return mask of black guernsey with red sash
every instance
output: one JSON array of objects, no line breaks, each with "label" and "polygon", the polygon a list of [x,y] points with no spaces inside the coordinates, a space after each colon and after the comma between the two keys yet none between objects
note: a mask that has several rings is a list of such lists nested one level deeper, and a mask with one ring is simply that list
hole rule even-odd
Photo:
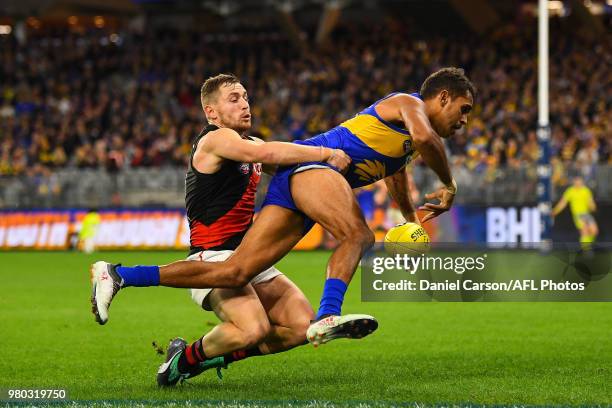
[{"label": "black guernsey with red sash", "polygon": [[199,173],[193,166],[193,159],[198,143],[206,134],[219,128],[214,125],[207,125],[193,141],[188,170],[186,176],[186,208],[190,231],[190,254],[196,253],[203,250],[234,250],[238,246],[252,222],[254,212],[256,191],[261,175],[261,164],[243,163],[225,159],[218,171],[212,174]]}]

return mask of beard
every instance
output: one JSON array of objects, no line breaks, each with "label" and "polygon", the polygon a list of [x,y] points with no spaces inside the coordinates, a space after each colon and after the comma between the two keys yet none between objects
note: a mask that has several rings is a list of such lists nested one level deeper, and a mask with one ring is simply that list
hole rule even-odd
[{"label": "beard", "polygon": [[239,133],[243,133],[251,129],[251,121],[244,121],[240,118],[232,119],[221,114],[219,118],[221,124],[225,127],[234,130]]},{"label": "beard", "polygon": [[249,121],[247,125],[245,122],[239,121],[232,127],[232,129],[241,134],[250,130],[251,129],[251,125]]}]

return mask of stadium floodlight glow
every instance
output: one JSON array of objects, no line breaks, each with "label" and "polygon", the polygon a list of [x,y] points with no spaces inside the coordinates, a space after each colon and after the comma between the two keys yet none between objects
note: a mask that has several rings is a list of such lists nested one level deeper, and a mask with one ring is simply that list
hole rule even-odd
[{"label": "stadium floodlight glow", "polygon": [[9,25],[0,25],[0,35],[9,35],[12,31],[12,27]]}]

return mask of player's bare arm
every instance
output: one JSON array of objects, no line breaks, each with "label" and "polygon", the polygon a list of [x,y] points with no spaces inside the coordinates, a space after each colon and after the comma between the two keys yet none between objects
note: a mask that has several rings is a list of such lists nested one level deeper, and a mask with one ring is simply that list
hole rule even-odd
[{"label": "player's bare arm", "polygon": [[404,168],[391,176],[385,178],[384,181],[391,197],[397,204],[407,222],[420,223],[410,196],[410,192],[408,180],[407,169],[405,166]]},{"label": "player's bare arm", "polygon": [[430,212],[421,221],[426,222],[451,208],[456,192],[456,184],[453,179],[441,138],[433,128],[426,114],[423,101],[408,94],[398,94],[382,102],[377,108],[383,119],[395,122],[401,122],[410,133],[415,147],[425,162],[438,176],[444,187],[435,192],[425,195],[427,200],[438,199],[440,204],[427,203],[420,208]]},{"label": "player's bare arm", "polygon": [[253,163],[261,163],[275,165],[287,165],[305,162],[326,162],[343,171],[350,165],[350,159],[342,150],[323,147],[313,147],[281,142],[274,142],[262,143],[242,138],[236,131],[226,128],[221,128],[210,133],[201,140],[194,155],[193,164],[198,171],[205,173],[213,173],[217,171],[223,159]]},{"label": "player's bare arm", "polygon": [[[262,164],[262,171],[267,174],[271,176],[273,176],[276,172],[278,168],[278,165],[272,164]],[[265,143],[265,141],[259,138],[250,135],[250,139],[254,141],[256,143],[261,144]]]}]

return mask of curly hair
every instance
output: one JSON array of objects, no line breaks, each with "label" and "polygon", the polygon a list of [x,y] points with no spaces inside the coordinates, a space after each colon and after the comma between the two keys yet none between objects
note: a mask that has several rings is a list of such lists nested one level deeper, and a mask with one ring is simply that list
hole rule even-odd
[{"label": "curly hair", "polygon": [[465,74],[464,69],[453,67],[447,67],[439,70],[429,76],[423,83],[420,90],[420,93],[424,100],[437,96],[442,90],[447,90],[451,97],[465,96],[468,90],[474,100],[476,96],[476,91],[474,86]]}]

